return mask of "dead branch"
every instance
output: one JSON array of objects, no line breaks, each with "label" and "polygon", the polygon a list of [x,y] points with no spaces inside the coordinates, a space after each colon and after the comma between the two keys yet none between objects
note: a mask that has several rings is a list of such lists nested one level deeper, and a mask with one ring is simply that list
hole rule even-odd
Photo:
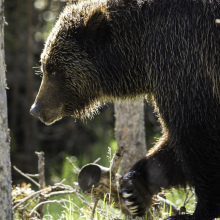
[{"label": "dead branch", "polygon": [[37,174],[30,174],[26,173],[26,175],[30,177],[39,178],[39,175]]},{"label": "dead branch", "polygon": [[96,159],[93,163],[96,163],[94,164],[98,163],[98,160],[99,162],[101,158],[100,157]]},{"label": "dead branch", "polygon": [[13,166],[14,169],[23,176],[28,179],[32,182],[37,186],[40,188],[40,184],[38,183],[34,180],[28,175],[24,173],[15,166]]},{"label": "dead branch", "polygon": [[119,166],[125,150],[124,149],[122,145],[121,147],[117,148],[116,152],[115,153],[111,162],[110,170],[114,176],[117,172],[119,167]]},{"label": "dead branch", "polygon": [[183,204],[184,208],[189,201],[195,194],[193,192],[191,196],[189,196],[189,192],[192,190],[188,189],[187,193],[186,191],[186,196]]},{"label": "dead branch", "polygon": [[[37,179],[39,179],[40,189],[43,189],[45,186],[45,171],[44,166],[45,168],[44,152],[35,152],[35,153],[38,157],[38,174],[39,178]],[[37,208],[37,211],[41,218],[43,217],[43,212],[44,206],[42,205]],[[39,199],[38,203],[41,203],[46,200],[45,199],[42,194],[39,195]]]},{"label": "dead branch", "polygon": [[45,186],[45,173],[44,166],[45,168],[44,152],[35,152],[35,153],[38,157],[38,177],[39,179],[40,189],[43,189]]},{"label": "dead branch", "polygon": [[99,200],[97,199],[95,199],[94,205],[92,211],[92,212],[90,220],[93,220],[95,212],[95,210],[97,206]]},{"label": "dead branch", "polygon": [[65,190],[61,191],[60,189],[60,191],[52,192],[48,194],[44,194],[43,197],[45,200],[46,200],[52,197],[60,195],[75,194],[76,192],[76,190],[74,189],[72,190]]},{"label": "dead branch", "polygon": [[72,160],[68,157],[66,157],[66,158],[72,166],[76,172],[77,174],[81,171],[80,170],[78,167],[73,164]]}]

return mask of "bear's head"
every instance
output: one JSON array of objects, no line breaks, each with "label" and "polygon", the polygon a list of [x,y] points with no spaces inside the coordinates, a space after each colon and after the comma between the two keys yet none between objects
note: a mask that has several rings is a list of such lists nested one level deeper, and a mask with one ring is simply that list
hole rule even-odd
[{"label": "bear's head", "polygon": [[107,15],[104,1],[97,0],[92,3],[88,0],[87,3],[70,4],[65,7],[48,38],[41,56],[41,70],[42,80],[40,88],[34,103],[30,109],[31,114],[37,117],[43,122],[48,125],[60,119],[64,116],[71,116],[82,119],[90,117],[96,113],[100,105],[99,99],[102,95],[101,80],[100,76],[103,71],[98,62],[96,50],[98,50],[107,38]]}]

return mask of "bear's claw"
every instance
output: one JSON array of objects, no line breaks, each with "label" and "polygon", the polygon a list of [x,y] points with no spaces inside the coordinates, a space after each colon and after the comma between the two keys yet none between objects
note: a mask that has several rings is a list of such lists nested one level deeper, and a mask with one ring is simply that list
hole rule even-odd
[{"label": "bear's claw", "polygon": [[123,198],[127,198],[133,195],[131,194],[133,193],[128,193],[124,192],[122,194]]},{"label": "bear's claw", "polygon": [[145,215],[146,210],[148,209],[151,203],[151,196],[141,183],[141,182],[135,179],[125,179],[122,185],[122,197],[124,201],[124,203],[130,212],[132,216],[141,216]]},{"label": "bear's claw", "polygon": [[131,201],[130,201],[126,199],[124,201],[127,207],[128,206],[133,205],[135,203]]}]

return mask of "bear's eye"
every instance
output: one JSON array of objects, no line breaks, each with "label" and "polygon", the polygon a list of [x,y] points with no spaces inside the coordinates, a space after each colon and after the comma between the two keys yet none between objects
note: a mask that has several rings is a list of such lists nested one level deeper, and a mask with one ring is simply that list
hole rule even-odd
[{"label": "bear's eye", "polygon": [[51,75],[55,76],[55,72],[53,66],[50,64],[48,64],[44,66],[44,71],[50,76]]}]

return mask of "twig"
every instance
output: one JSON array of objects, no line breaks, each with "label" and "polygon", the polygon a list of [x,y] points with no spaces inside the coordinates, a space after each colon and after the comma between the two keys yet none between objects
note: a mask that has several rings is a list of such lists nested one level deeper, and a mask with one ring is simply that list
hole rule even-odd
[{"label": "twig", "polygon": [[39,184],[28,175],[24,173],[15,166],[13,166],[14,169],[23,176],[30,180],[31,181],[37,186],[39,187],[37,188],[40,188],[40,184]]},{"label": "twig", "polygon": [[185,207],[186,203],[187,205],[188,198],[187,200],[189,193],[189,188],[186,193],[186,194],[183,205]]},{"label": "twig", "polygon": [[80,170],[77,166],[75,166],[72,161],[69,157],[66,157],[66,158],[75,170],[77,174],[81,171]]},{"label": "twig", "polygon": [[39,179],[40,189],[43,189],[45,186],[45,173],[44,169],[45,165],[44,158],[44,152],[35,152],[35,153],[38,157],[38,171]]},{"label": "twig", "polygon": [[194,193],[192,193],[192,194],[188,199],[184,201],[184,207],[194,195]]},{"label": "twig", "polygon": [[63,184],[63,182],[67,179],[63,179],[61,182],[53,184],[58,187],[59,186]]},{"label": "twig", "polygon": [[101,158],[100,157],[98,158],[93,162],[94,164],[98,163],[99,160],[100,162]]},{"label": "twig", "polygon": [[[45,167],[44,156],[44,152],[35,152],[35,153],[38,157],[38,169],[39,179],[40,189],[44,189],[45,185]],[[42,205],[37,208],[37,211],[42,219],[43,216],[43,212],[44,206]],[[45,201],[45,200],[41,194],[40,194],[38,203],[40,203],[44,201]]]},{"label": "twig", "polygon": [[77,191],[75,189],[71,191],[67,190],[68,191],[60,191],[54,192],[47,194],[44,195],[44,198],[47,199],[51,198],[52,197],[60,195],[73,194]]},{"label": "twig", "polygon": [[122,158],[125,150],[124,150],[123,146],[119,146],[121,147],[118,147],[111,162],[111,164],[110,169],[111,173],[116,174],[117,172]]},{"label": "twig", "polygon": [[97,199],[95,199],[94,205],[92,211],[92,212],[90,220],[93,220],[95,212],[95,210],[97,206],[99,200]]},{"label": "twig", "polygon": [[27,174],[26,172],[26,175],[30,177],[39,178],[39,174]]}]

